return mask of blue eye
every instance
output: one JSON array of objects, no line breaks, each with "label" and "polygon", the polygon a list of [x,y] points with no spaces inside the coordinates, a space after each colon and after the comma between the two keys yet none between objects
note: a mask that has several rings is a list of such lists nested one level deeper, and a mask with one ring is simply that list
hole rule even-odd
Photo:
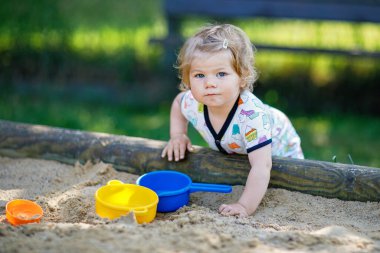
[{"label": "blue eye", "polygon": [[201,78],[205,77],[204,74],[195,74],[194,77],[197,78]]},{"label": "blue eye", "polygon": [[223,77],[227,75],[227,73],[223,72],[218,72],[216,75],[217,78],[219,78]]}]

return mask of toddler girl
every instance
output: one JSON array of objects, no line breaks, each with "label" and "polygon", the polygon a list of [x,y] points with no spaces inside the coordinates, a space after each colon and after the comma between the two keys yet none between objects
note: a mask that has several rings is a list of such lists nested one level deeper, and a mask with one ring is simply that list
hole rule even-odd
[{"label": "toddler girl", "polygon": [[171,107],[170,122],[170,139],[162,153],[162,157],[167,156],[169,161],[178,161],[184,158],[186,150],[192,151],[191,142],[187,135],[188,121],[195,127],[212,149],[228,154],[247,154],[251,167],[243,193],[237,203],[220,205],[219,212],[224,215],[238,215],[243,217],[253,214],[260,203],[268,187],[272,162],[271,155],[303,159],[303,155],[300,143],[300,139],[288,118],[283,113],[276,109],[264,104],[252,93],[257,74],[254,67],[254,53],[248,36],[238,27],[229,24],[206,26],[186,41],[180,51],[178,58],[178,66],[182,92],[177,95]]}]

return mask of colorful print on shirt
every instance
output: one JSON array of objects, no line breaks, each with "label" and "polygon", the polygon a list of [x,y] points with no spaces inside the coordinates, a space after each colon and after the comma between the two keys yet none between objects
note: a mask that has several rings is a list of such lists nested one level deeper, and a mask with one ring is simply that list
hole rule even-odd
[{"label": "colorful print on shirt", "polygon": [[[231,117],[228,121],[228,126],[224,133],[215,133],[214,130],[207,126],[206,121],[207,115],[204,110],[208,108],[196,101],[189,90],[183,94],[181,105],[181,110],[186,119],[187,119],[202,136],[212,149],[216,150],[220,150],[220,148],[227,153],[234,153],[245,154],[265,145],[270,144],[272,140],[271,133],[271,129],[268,125],[268,114],[267,109],[253,94],[248,91],[243,92],[237,102],[236,111],[232,112]],[[218,148],[217,137],[219,137],[220,146]],[[222,136],[217,136],[221,134]]]},{"label": "colorful print on shirt", "polygon": [[[207,112],[207,107],[195,100],[190,91],[185,92],[181,101],[181,110],[186,119],[190,122],[212,149],[230,153],[246,154],[261,147],[272,143],[272,155],[297,158],[304,158],[300,144],[300,139],[288,118],[280,111],[274,108],[264,104],[253,94],[247,90],[243,90],[237,102],[236,111],[232,112],[231,118],[227,120],[228,126],[224,133],[217,133],[206,124],[205,107]],[[212,128],[210,121],[208,125]],[[221,138],[217,142],[216,138]]]}]

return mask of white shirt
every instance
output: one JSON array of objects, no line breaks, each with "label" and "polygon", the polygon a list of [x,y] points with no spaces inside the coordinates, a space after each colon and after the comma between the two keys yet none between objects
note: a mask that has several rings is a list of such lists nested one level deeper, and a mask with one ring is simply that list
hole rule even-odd
[{"label": "white shirt", "polygon": [[208,116],[208,110],[207,106],[197,102],[190,91],[185,92],[181,101],[181,112],[186,118],[202,136],[212,149],[221,151],[221,152],[230,154],[235,153],[242,154],[246,154],[266,145],[272,143],[272,155],[275,155],[298,158],[303,158],[302,151],[300,145],[300,140],[289,120],[283,113],[276,109],[264,104],[253,94],[248,90],[243,90],[236,101],[219,133],[216,133],[212,126]]}]

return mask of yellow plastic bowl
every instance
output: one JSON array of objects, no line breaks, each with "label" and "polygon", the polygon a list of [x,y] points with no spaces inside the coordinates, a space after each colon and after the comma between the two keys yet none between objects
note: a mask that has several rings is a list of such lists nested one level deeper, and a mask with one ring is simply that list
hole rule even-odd
[{"label": "yellow plastic bowl", "polygon": [[15,226],[21,225],[29,223],[36,223],[40,222],[41,218],[43,215],[43,211],[41,207],[39,205],[32,201],[23,199],[14,199],[16,200],[9,201],[6,205],[6,217],[9,223],[10,223]]},{"label": "yellow plastic bowl", "polygon": [[139,224],[152,222],[151,221],[155,218],[159,199],[157,194],[151,189],[141,186],[133,184],[125,184],[117,180],[110,180],[106,186],[103,186],[98,189],[95,194],[95,206],[96,212],[101,218],[115,219],[127,215],[132,211],[135,215],[135,219]]}]

